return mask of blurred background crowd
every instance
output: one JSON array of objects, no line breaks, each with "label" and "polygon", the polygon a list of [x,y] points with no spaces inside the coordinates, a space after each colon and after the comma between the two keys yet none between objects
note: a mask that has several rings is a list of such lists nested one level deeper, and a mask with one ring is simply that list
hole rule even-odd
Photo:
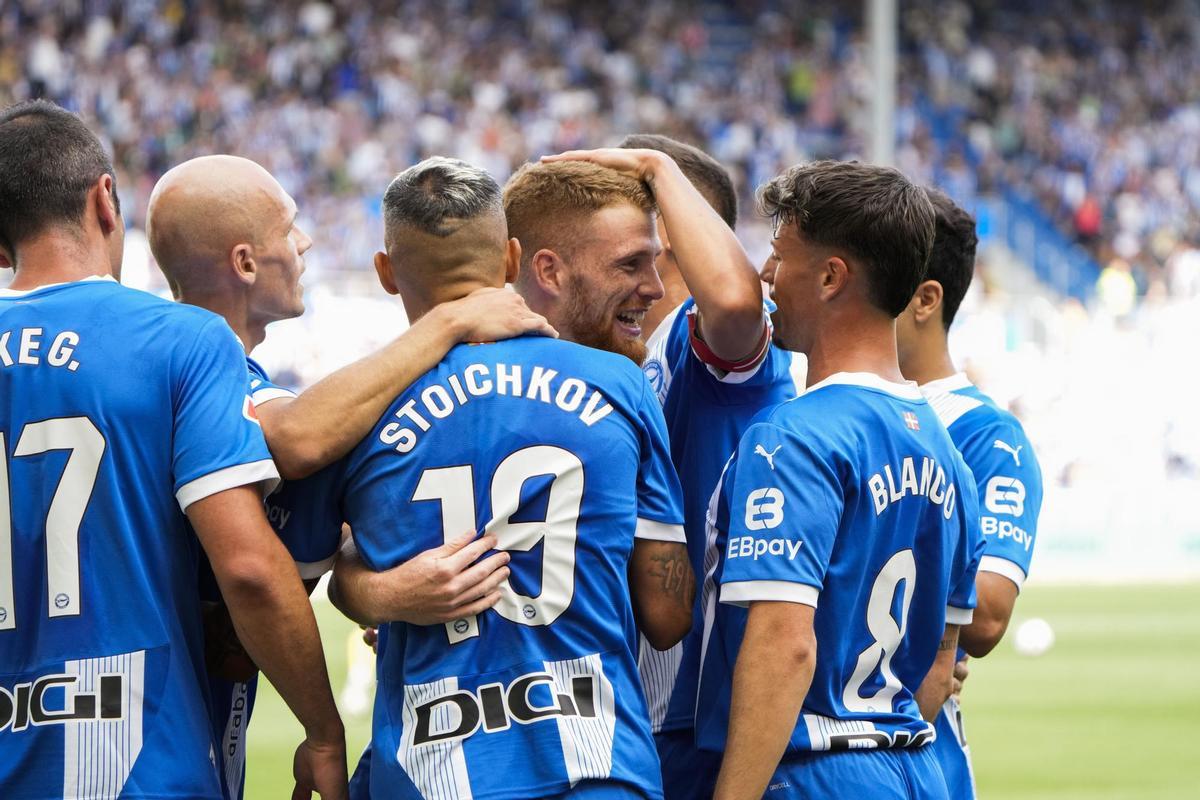
[{"label": "blurred background crowd", "polygon": [[[739,232],[754,259],[765,256],[769,231],[753,212],[753,189],[786,166],[806,159],[861,157],[869,137],[871,84],[862,9],[858,3],[519,0],[402,2],[242,0],[0,0],[0,104],[43,95],[83,114],[112,147],[128,225],[127,283],[164,293],[141,233],[149,191],[165,169],[195,155],[225,151],[252,158],[271,170],[299,203],[301,223],[317,242],[307,257],[307,316],[272,328],[261,359],[285,381],[301,387],[404,328],[403,312],[376,289],[370,263],[381,239],[379,199],[392,174],[429,154],[453,155],[484,167],[502,181],[524,161],[565,149],[612,144],[635,130],[665,133],[703,146],[733,171],[744,204]],[[1200,13],[1193,2],[1124,3],[1118,0],[907,0],[901,4],[896,162],[913,180],[940,186],[977,215],[982,242],[980,272],[952,339],[957,356],[984,388],[1022,417],[1039,452],[1049,488],[1039,558],[1063,574],[1085,565],[1105,530],[1131,570],[1155,555],[1115,531],[1151,529],[1200,561],[1200,533],[1179,487],[1200,487],[1200,423],[1190,408],[1200,383],[1187,367],[1200,325]]]}]

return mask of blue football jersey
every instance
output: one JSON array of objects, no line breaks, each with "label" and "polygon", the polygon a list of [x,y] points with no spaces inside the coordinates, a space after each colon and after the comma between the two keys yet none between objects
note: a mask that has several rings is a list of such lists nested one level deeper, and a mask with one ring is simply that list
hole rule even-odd
[{"label": "blue football jersey", "polygon": [[[648,355],[642,367],[662,404],[671,446],[671,455],[683,490],[685,526],[690,564],[698,579],[704,575],[706,516],[710,495],[742,434],[759,411],[797,396],[796,384],[791,374],[792,354],[768,343],[764,352],[740,370],[724,370],[711,364],[694,336],[696,309],[691,297],[665,318],[648,342]],[[644,640],[639,651],[639,669],[654,732],[692,729],[701,647],[702,613],[699,594],[695,602],[693,628],[684,641],[667,651],[656,651]]]},{"label": "blue football jersey", "polygon": [[1020,422],[972,384],[963,373],[924,385],[921,389],[974,474],[981,516],[980,527],[986,546],[978,570],[1002,575],[1021,587],[1029,571],[1043,494],[1041,470],[1033,449]]},{"label": "blue football jersey", "polygon": [[457,347],[397,399],[373,431],[335,470],[325,472],[326,497],[340,498],[340,505],[314,523],[332,528],[348,521],[363,559],[372,569],[385,570],[467,531],[491,531],[513,558],[499,605],[481,615],[438,626],[388,625],[381,630],[370,774],[372,797],[514,799],[556,795],[584,782],[608,783],[649,798],[661,798],[659,770],[635,663],[637,637],[626,571],[636,537],[684,542],[679,484],[671,464],[661,409],[643,374],[627,358],[552,339],[528,337],[493,344]]},{"label": "blue football jersey", "polygon": [[718,557],[704,584],[705,636],[697,727],[698,744],[704,749],[723,750],[727,731],[733,673],[750,603],[757,600],[795,602],[815,607],[816,664],[812,682],[788,745],[789,752],[924,745],[934,733],[921,716],[913,695],[933,662],[946,624],[970,622],[979,547],[978,519],[972,477],[945,430],[914,384],[892,384],[873,375],[840,373],[813,385],[804,395],[765,413],[746,431],[714,497],[710,543]]},{"label": "blue football jersey", "polygon": [[225,321],[207,311],[171,303],[106,279],[91,279],[23,292],[0,290],[0,753],[0,780],[5,798],[118,797],[219,798],[220,792],[206,700],[198,586],[198,544],[180,510],[219,491],[278,477],[249,402],[244,357]]},{"label": "blue football jersey", "polygon": [[[1020,589],[1029,571],[1042,499],[1042,477],[1035,453],[1019,421],[975,386],[962,373],[925,384],[921,389],[974,474],[980,508],[980,526],[985,546],[978,571],[997,573],[1009,579]],[[972,800],[975,791],[963,719],[957,698],[949,698],[937,721],[938,737],[933,747],[942,767],[951,800]]]}]

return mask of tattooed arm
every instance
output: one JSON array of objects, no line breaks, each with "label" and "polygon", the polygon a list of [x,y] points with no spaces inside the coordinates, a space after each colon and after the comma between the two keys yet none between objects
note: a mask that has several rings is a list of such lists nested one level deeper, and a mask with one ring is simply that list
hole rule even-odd
[{"label": "tattooed arm", "polygon": [[654,648],[665,651],[684,638],[691,628],[693,603],[695,594],[695,577],[689,563],[685,544],[644,539],[636,539],[629,569],[630,587],[636,621],[640,630]]},{"label": "tattooed arm", "polygon": [[956,661],[959,630],[958,625],[947,625],[934,662],[916,693],[915,697],[924,719],[932,723],[953,690],[955,659]]}]

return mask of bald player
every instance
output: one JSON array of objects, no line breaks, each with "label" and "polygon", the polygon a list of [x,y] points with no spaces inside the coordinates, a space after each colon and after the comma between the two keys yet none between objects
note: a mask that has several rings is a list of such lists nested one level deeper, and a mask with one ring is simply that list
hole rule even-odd
[{"label": "bald player", "polygon": [[[296,223],[297,206],[269,172],[251,160],[225,155],[195,158],[165,173],[151,195],[147,224],[152,251],[179,301],[218,313],[236,333],[246,352],[252,402],[278,469],[286,479],[302,478],[345,454],[379,418],[396,391],[407,386],[459,341],[488,341],[527,332],[554,333],[540,316],[531,313],[516,294],[493,288],[445,305],[420,320],[384,349],[329,376],[298,396],[274,384],[249,354],[263,339],[268,323],[301,315],[304,309],[300,279],[312,240]],[[214,725],[227,797],[241,797],[245,768],[245,731],[254,701],[254,669],[236,657],[238,649],[221,607],[208,607],[210,666],[218,674],[211,679]],[[404,618],[423,620],[461,613],[453,605],[449,581],[492,544],[461,539],[423,555],[394,578],[403,586]],[[329,566],[340,542],[335,534],[321,539],[292,537],[289,516],[271,513],[273,524],[296,560],[302,579],[314,582]],[[201,572],[207,601],[220,600],[206,569]]]}]

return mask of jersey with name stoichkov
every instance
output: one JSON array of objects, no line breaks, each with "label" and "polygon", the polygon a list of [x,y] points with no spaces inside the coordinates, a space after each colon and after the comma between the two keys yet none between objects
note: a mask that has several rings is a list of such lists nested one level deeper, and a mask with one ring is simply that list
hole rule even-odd
[{"label": "jersey with name stoichkov", "polygon": [[[749,423],[763,409],[796,397],[797,391],[791,370],[794,355],[771,344],[769,324],[764,320],[763,338],[755,352],[738,364],[717,358],[698,334],[696,301],[690,298],[664,319],[648,342],[648,355],[642,367],[662,404],[670,440],[672,459],[678,472],[683,493],[689,559],[696,577],[704,576],[706,516],[710,496],[724,466]],[[643,641],[639,654],[639,669],[654,731],[692,730],[701,650],[702,609],[697,595],[692,630],[683,641],[667,651],[656,650]],[[774,309],[768,300],[763,318]]]},{"label": "jersey with name stoichkov", "polygon": [[919,746],[933,738],[932,727],[922,719],[913,696],[935,658],[946,624],[970,622],[980,542],[973,479],[947,433],[914,384],[896,384],[867,373],[838,373],[810,387],[804,395],[764,414],[747,430],[715,493],[710,541],[720,557],[704,584],[705,638],[697,726],[698,745],[706,750],[724,750],[733,674],[750,602],[783,601],[813,606],[817,654],[812,682],[787,748],[791,752]]},{"label": "jersey with name stoichkov", "polygon": [[104,278],[0,293],[0,752],[0,784],[5,798],[123,797],[132,798],[217,798],[221,796],[207,706],[197,578],[199,547],[180,510],[221,490],[277,478],[248,396],[244,355],[225,322],[210,312],[165,301]]},{"label": "jersey with name stoichkov", "polygon": [[363,561],[375,571],[390,568],[467,531],[493,532],[513,560],[497,606],[482,614],[433,627],[390,623],[381,632],[370,775],[371,797],[503,800],[556,795],[585,782],[609,784],[648,798],[661,798],[661,782],[635,662],[637,636],[627,574],[635,538],[684,542],[680,490],[670,459],[661,409],[642,372],[625,357],[547,338],[525,337],[495,344],[458,346],[396,400],[368,437],[323,477],[330,497],[341,499],[318,525],[331,527],[348,521]]},{"label": "jersey with name stoichkov", "polygon": [[[980,508],[980,527],[985,546],[978,571],[998,574],[1013,582],[1020,591],[1029,570],[1043,495],[1041,471],[1033,449],[1020,422],[972,384],[964,373],[923,384],[921,389],[974,474]],[[939,736],[934,745],[952,800],[968,800],[975,796],[969,751],[957,696],[949,698],[935,724]]]}]

